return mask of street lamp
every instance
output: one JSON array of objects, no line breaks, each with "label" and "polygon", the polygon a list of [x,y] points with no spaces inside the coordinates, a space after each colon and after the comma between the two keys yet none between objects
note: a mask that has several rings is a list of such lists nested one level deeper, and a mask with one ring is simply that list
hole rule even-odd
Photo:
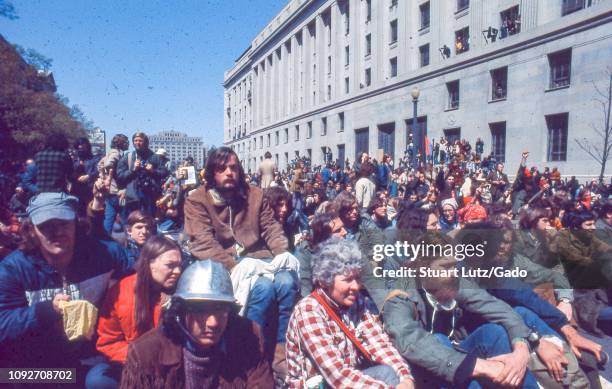
[{"label": "street lamp", "polygon": [[413,99],[413,115],[412,128],[414,145],[417,147],[415,151],[411,162],[414,166],[414,161],[419,162],[417,158],[419,152],[423,157],[423,140],[421,134],[420,128],[417,127],[417,112],[418,98],[420,94],[420,89],[416,86],[411,90],[411,95]]}]

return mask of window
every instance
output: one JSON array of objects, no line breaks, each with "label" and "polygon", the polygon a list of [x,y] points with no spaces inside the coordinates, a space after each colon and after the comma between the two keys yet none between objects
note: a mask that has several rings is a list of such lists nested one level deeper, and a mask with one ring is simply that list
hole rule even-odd
[{"label": "window", "polygon": [[276,131],[275,136],[275,145],[279,145],[279,131]]},{"label": "window", "polygon": [[398,23],[397,19],[390,22],[390,44],[396,43],[398,38]]},{"label": "window", "polygon": [[259,142],[260,146],[260,149],[264,148],[263,147],[263,142],[264,144],[263,140],[263,136],[264,135],[260,136],[260,144]]},{"label": "window", "polygon": [[458,128],[452,128],[443,130],[445,138],[446,138],[449,144],[453,144],[461,139],[461,130],[458,126]]},{"label": "window", "polygon": [[425,3],[424,3],[419,6],[420,14],[420,28],[423,29],[428,28],[430,25],[430,3],[429,1]]},{"label": "window", "polygon": [[390,3],[390,8],[393,7],[397,6],[398,4],[398,0],[391,0]]},{"label": "window", "polygon": [[295,128],[295,141],[299,141],[300,137],[300,132],[299,125],[296,125]]},{"label": "window", "polygon": [[562,10],[561,15],[564,16],[580,10],[584,8],[586,7],[584,6],[590,6],[591,0],[588,0],[588,2],[584,0],[563,0],[562,3]]},{"label": "window", "polygon": [[284,143],[287,144],[288,142],[289,137],[288,128],[285,128],[284,133]]},{"label": "window", "polygon": [[571,49],[561,51],[551,54],[548,56],[550,68],[550,88],[552,89],[570,85],[571,67]]},{"label": "window", "polygon": [[331,11],[327,11],[324,15],[323,18],[325,29],[326,29],[327,45],[330,46],[332,42],[331,18]]},{"label": "window", "polygon": [[332,89],[331,85],[327,85],[327,101],[331,100]]},{"label": "window", "polygon": [[500,39],[506,38],[508,36],[514,35],[520,32],[520,24],[521,24],[519,12],[519,6],[517,5],[509,9],[500,13],[501,22],[500,33]]},{"label": "window", "polygon": [[338,132],[343,132],[345,127],[344,113],[339,113],[338,115],[339,123],[339,127]]},{"label": "window", "polygon": [[367,0],[365,1],[366,13],[365,11],[366,17],[366,22],[368,22],[371,20],[372,12],[372,7],[371,0]]},{"label": "window", "polygon": [[491,71],[491,80],[492,96],[492,100],[496,100],[505,99],[507,96],[507,67],[503,67]]},{"label": "window", "polygon": [[469,50],[469,27],[465,27],[465,28],[455,32],[455,46],[456,54],[459,54],[465,52]]},{"label": "window", "polygon": [[[343,144],[338,144],[337,147],[337,157],[338,165],[340,169],[344,169],[345,159],[345,145]],[[330,163],[331,162],[332,156],[330,151],[328,159],[329,158]]]},{"label": "window", "polygon": [[253,140],[253,149],[255,150],[257,147],[257,141],[255,137]]},{"label": "window", "polygon": [[459,80],[455,80],[457,81],[453,81],[446,84],[447,88],[448,96],[448,105],[447,109],[458,109],[459,107],[459,103],[460,93],[459,89],[460,85],[459,84]]},{"label": "window", "polygon": [[556,161],[567,161],[567,149],[568,127],[568,113],[562,113],[560,114],[546,116],[546,120],[548,129],[548,146],[547,159],[549,162]]},{"label": "window", "polygon": [[390,77],[392,77],[392,78],[397,76],[397,57],[395,57],[390,59]]},{"label": "window", "polygon": [[505,162],[505,154],[506,132],[506,122],[500,122],[498,123],[490,123],[489,125],[491,133],[491,142],[492,152],[497,162]]},{"label": "window", "polygon": [[321,121],[321,135],[324,136],[327,134],[327,118],[322,118]]},{"label": "window", "polygon": [[312,122],[308,122],[307,125],[307,132],[306,136],[308,139],[312,138]]},{"label": "window", "polygon": [[469,0],[457,0],[457,12],[459,12],[469,7]]},{"label": "window", "polygon": [[365,72],[364,77],[365,86],[370,86],[371,84],[371,70],[372,69],[368,68],[364,70],[366,71]]},{"label": "window", "polygon": [[366,127],[361,129],[355,130],[355,161],[359,160],[361,153],[365,152],[369,153],[369,128]]},{"label": "window", "polygon": [[344,62],[345,66],[349,66],[350,62],[350,48],[349,46],[345,46],[345,60]]},{"label": "window", "polygon": [[270,147],[271,145],[271,134],[269,134],[271,133],[267,134],[267,147]]},{"label": "window", "polygon": [[347,0],[345,7],[344,17],[344,21],[345,35],[348,35],[350,31],[350,10],[349,3]]},{"label": "window", "polygon": [[350,82],[349,77],[347,77],[344,79],[345,93],[346,94],[348,94],[350,91]]},{"label": "window", "polygon": [[306,150],[307,154],[307,158],[310,160],[312,160],[312,148],[311,150],[310,148]]},{"label": "window", "polygon": [[421,67],[428,66],[430,62],[429,51],[430,47],[429,44],[425,44],[427,45],[424,45],[419,48],[420,58],[420,65]]},{"label": "window", "polygon": [[328,75],[331,74],[332,68],[332,57],[330,56],[328,56],[327,61],[327,71]]},{"label": "window", "polygon": [[389,155],[393,159],[394,155],[395,139],[395,123],[391,123],[383,124],[378,126],[378,149],[382,149],[385,155]]},{"label": "window", "polygon": [[365,38],[365,55],[366,57],[371,55],[371,34],[367,34]]}]

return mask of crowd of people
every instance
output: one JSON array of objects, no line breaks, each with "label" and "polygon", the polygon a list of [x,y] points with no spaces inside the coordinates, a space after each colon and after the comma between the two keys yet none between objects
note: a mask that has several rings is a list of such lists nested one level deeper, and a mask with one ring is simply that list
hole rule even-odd
[{"label": "crowd of people", "polygon": [[[245,171],[232,148],[215,149],[194,179],[188,179],[188,169],[196,169],[190,157],[175,167],[163,150],[150,151],[147,135],[138,131],[131,137],[116,135],[106,156],[95,156],[87,139],[79,139],[71,148],[62,136],[50,136],[44,149],[22,164],[12,161],[2,162],[2,202],[0,206],[0,366],[18,368],[76,368],[76,383],[86,388],[446,388],[451,387],[602,388],[599,372],[607,364],[608,355],[595,339],[612,335],[612,184],[595,180],[585,183],[563,176],[557,168],[529,166],[527,151],[511,181],[502,162],[484,154],[484,142],[477,138],[474,149],[466,140],[432,142],[425,156],[411,144],[397,168],[388,154],[378,161],[364,152],[355,162],[330,160],[320,167],[303,157],[281,172],[267,152],[257,171]],[[408,256],[411,246],[419,255]],[[456,250],[470,246],[479,250]]]}]

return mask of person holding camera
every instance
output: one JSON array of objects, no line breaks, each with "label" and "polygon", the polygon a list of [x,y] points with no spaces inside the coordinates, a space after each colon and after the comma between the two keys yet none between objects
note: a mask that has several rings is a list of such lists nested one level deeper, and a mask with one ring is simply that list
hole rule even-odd
[{"label": "person holding camera", "polygon": [[149,140],[146,134],[137,131],[132,137],[132,142],[134,146],[135,150],[123,156],[117,167],[117,181],[121,188],[126,188],[125,202],[126,214],[134,210],[141,210],[153,216],[156,206],[155,202],[161,193],[161,183],[168,174],[168,171],[160,157],[152,152],[149,148]]}]

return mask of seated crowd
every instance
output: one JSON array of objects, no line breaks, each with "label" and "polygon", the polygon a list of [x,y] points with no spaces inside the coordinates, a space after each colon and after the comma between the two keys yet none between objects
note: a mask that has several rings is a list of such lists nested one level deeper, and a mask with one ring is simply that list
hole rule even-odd
[{"label": "seated crowd", "polygon": [[[78,141],[76,162],[72,163],[65,143],[54,139],[23,171],[30,186],[20,184],[14,195],[25,209],[11,211],[18,227],[1,231],[10,237],[0,259],[0,366],[20,368],[74,368],[77,385],[89,388],[492,388],[599,388],[606,383],[598,373],[607,363],[607,354],[594,338],[612,336],[612,203],[610,185],[594,182],[580,186],[575,179],[562,181],[559,172],[527,167],[526,151],[512,184],[500,164],[488,157],[481,160],[482,144],[473,154],[468,142],[441,140],[430,162],[393,169],[391,157],[384,156],[379,163],[364,153],[351,169],[348,163],[311,168],[308,160],[296,161],[294,170],[280,173],[268,157],[258,173],[245,172],[234,150],[222,146],[209,156],[197,184],[185,184],[187,161],[171,175],[163,153],[153,153],[143,132],[131,137],[136,150],[128,153],[127,136],[115,136],[112,152],[100,160],[91,155],[89,143]],[[451,250],[425,250],[411,258],[403,248],[407,247],[446,247]],[[460,252],[456,249],[469,246],[482,249]]]}]

